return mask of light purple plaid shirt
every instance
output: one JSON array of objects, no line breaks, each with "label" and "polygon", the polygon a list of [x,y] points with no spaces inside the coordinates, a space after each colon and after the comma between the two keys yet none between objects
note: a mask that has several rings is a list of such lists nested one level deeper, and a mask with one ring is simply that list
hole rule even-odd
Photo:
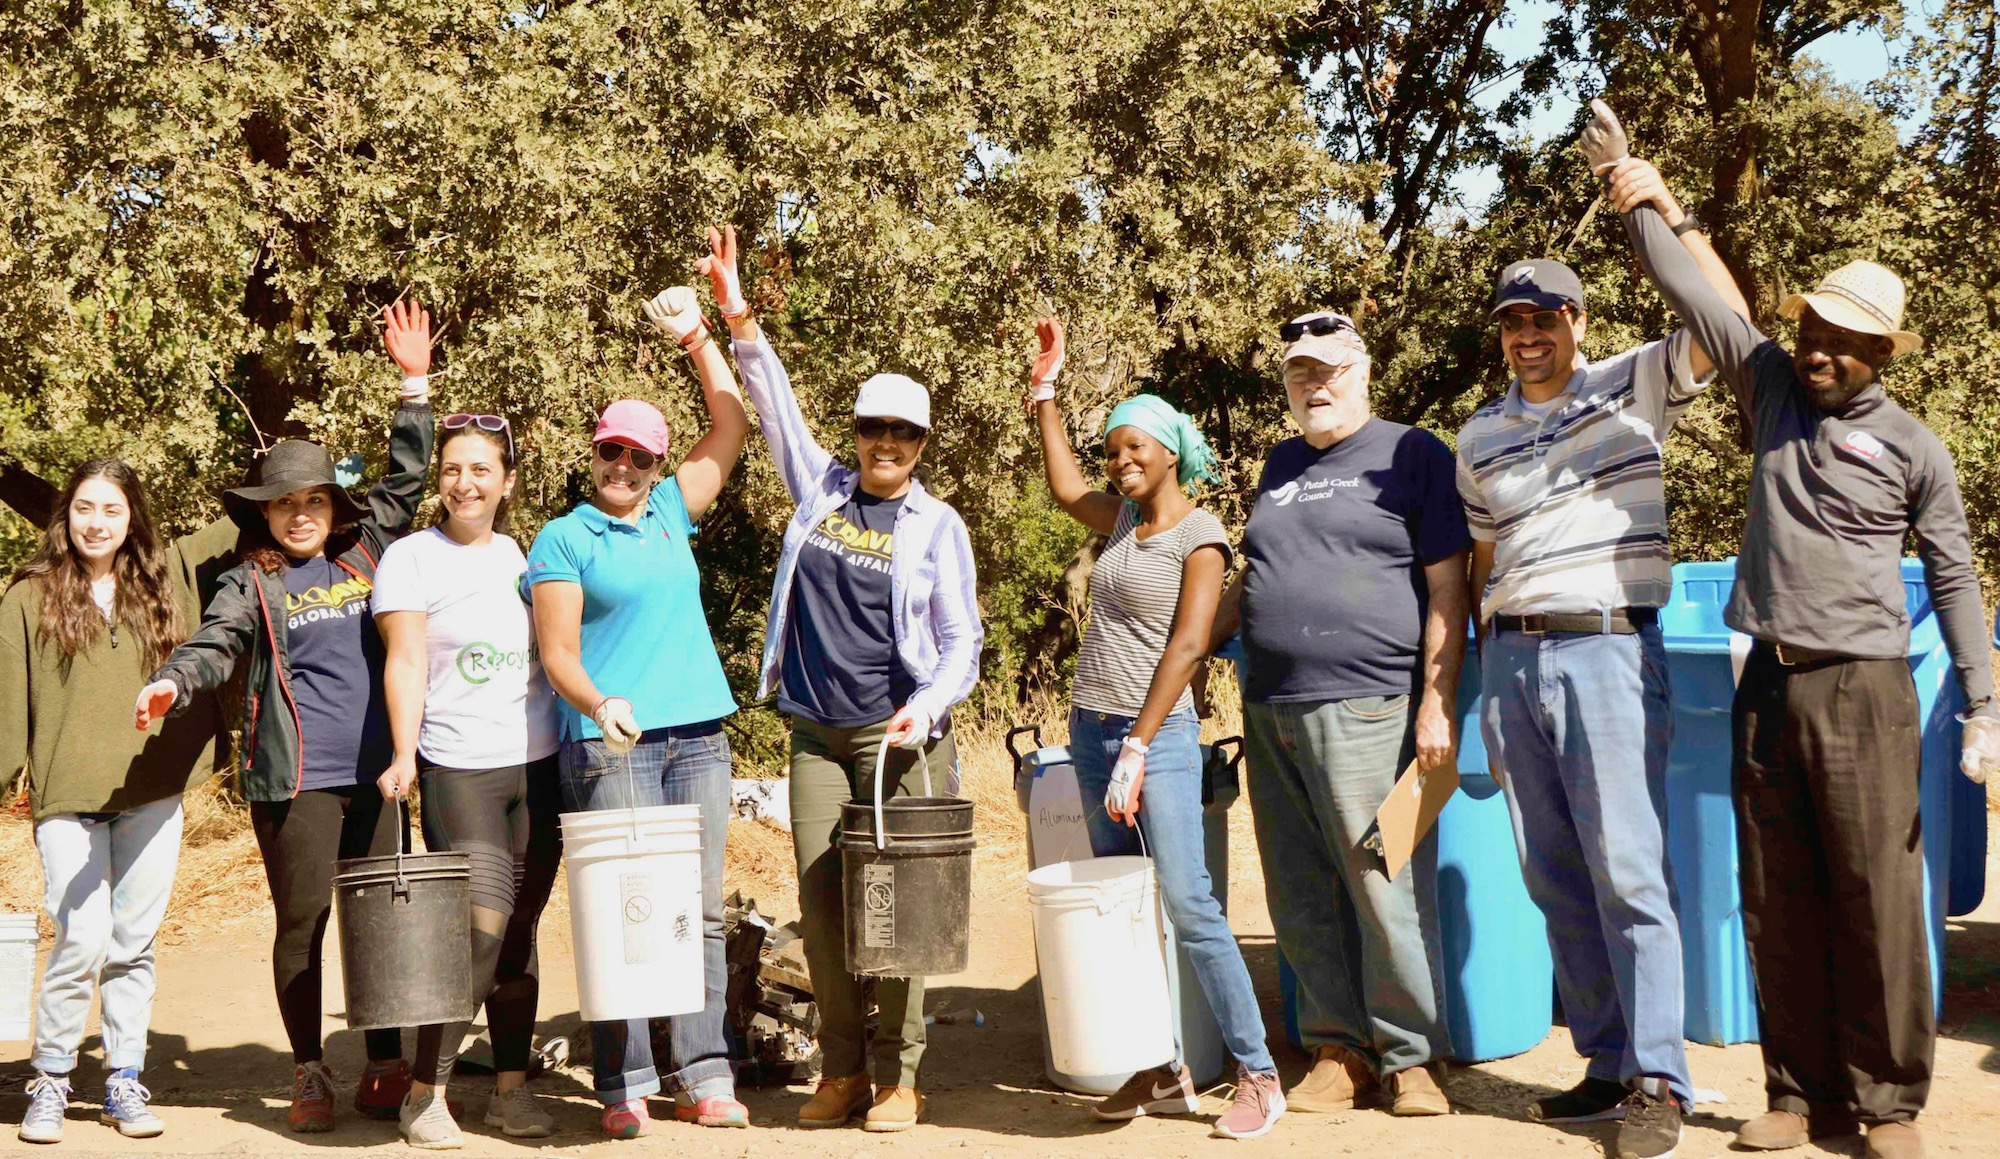
[{"label": "light purple plaid shirt", "polygon": [[[918,687],[909,702],[930,717],[933,737],[941,735],[950,708],[967,697],[977,682],[983,631],[977,597],[974,563],[964,523],[955,511],[914,481],[895,519],[896,549],[891,555],[893,627],[897,653]],[[767,697],[778,687],[791,593],[800,551],[812,532],[854,495],[859,474],[820,447],[806,424],[784,366],[761,332],[756,342],[733,341],[732,348],[761,429],[797,510],[786,531],[769,608],[758,697]],[[903,549],[921,543],[920,552]]]}]

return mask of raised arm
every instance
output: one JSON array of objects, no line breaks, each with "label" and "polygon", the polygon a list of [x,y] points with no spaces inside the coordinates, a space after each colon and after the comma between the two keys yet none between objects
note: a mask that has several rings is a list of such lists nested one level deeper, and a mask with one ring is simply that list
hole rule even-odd
[{"label": "raised arm", "polygon": [[[1736,318],[1748,321],[1750,310],[1735,281],[1701,228],[1680,229],[1689,219],[1651,162],[1629,157],[1611,170],[1607,199],[1624,215],[1648,206],[1672,235],[1679,229],[1677,246],[1692,264],[1700,285],[1711,291]],[[1716,366],[1698,332],[1690,356],[1690,369],[1694,378],[1704,377]],[[1661,248],[1674,248],[1661,241]]]},{"label": "raised arm", "polygon": [[793,503],[802,503],[818,492],[820,483],[834,462],[832,456],[819,445],[807,425],[782,362],[761,331],[742,296],[737,269],[737,242],[733,225],[708,230],[711,254],[697,261],[698,268],[708,277],[732,337],[732,347],[746,392],[756,411],[757,422]]},{"label": "raised arm", "polygon": [[404,374],[400,389],[402,401],[393,419],[389,443],[389,468],[383,477],[369,490],[367,501],[370,517],[381,547],[408,531],[426,488],[435,434],[428,394],[428,377],[431,361],[431,320],[428,312],[414,302],[399,300],[382,309],[385,349]]},{"label": "raised arm", "polygon": [[645,304],[644,313],[657,328],[674,338],[695,364],[711,426],[693,446],[675,473],[690,518],[698,520],[713,504],[739,460],[748,431],[748,417],[738,384],[710,334],[692,288],[672,287]]},{"label": "raised arm", "polygon": [[1036,323],[1040,349],[1032,368],[1026,406],[1037,427],[1048,482],[1056,502],[1071,516],[1098,534],[1110,536],[1116,527],[1122,500],[1108,493],[1091,487],[1082,474],[1070,445],[1065,423],[1055,399],[1055,387],[1065,359],[1064,335],[1059,319],[1045,316]]},{"label": "raised arm", "polygon": [[377,786],[385,800],[402,799],[417,776],[417,749],[425,706],[428,679],[427,614],[422,611],[391,611],[376,616],[376,623],[385,646],[383,682],[394,755],[391,766],[377,779]]},{"label": "raised arm", "polygon": [[0,501],[37,529],[45,528],[52,517],[59,494],[59,489],[26,468],[14,463],[0,464]]}]

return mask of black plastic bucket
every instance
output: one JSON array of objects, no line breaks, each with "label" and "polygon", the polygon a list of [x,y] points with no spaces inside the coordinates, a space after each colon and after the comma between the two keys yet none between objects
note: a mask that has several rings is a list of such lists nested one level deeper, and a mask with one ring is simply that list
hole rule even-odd
[{"label": "black plastic bucket", "polygon": [[875,803],[844,803],[840,844],[844,878],[846,963],[855,975],[911,977],[957,973],[968,963],[973,837],[973,803],[949,797],[903,797],[881,801],[882,839],[878,848]]},{"label": "black plastic bucket", "polygon": [[355,1029],[397,1028],[468,1020],[476,1008],[470,993],[470,933],[469,855],[459,851],[339,860],[334,883],[348,1027]]}]

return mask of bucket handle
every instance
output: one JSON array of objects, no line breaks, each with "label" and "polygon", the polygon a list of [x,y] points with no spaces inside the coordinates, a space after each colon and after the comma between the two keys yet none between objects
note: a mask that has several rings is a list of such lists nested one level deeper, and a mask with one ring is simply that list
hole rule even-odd
[{"label": "bucket handle", "polygon": [[[883,772],[888,744],[889,744],[887,731],[879,745],[873,781],[874,840],[878,851],[885,849],[885,840],[882,789]],[[920,745],[918,752],[924,775],[925,797],[931,796],[932,788],[926,753]]]},{"label": "bucket handle", "polygon": [[1044,747],[1038,724],[1013,727],[1006,735],[1005,746],[1013,762],[1018,766],[1022,755],[1016,745],[1016,739],[1023,734],[1031,735],[1037,749]]},{"label": "bucket handle", "polygon": [[[392,889],[392,896],[396,898],[409,899],[409,887],[404,874],[404,838],[400,833],[396,841],[395,864],[395,878]],[[399,802],[396,807],[401,807]]]}]

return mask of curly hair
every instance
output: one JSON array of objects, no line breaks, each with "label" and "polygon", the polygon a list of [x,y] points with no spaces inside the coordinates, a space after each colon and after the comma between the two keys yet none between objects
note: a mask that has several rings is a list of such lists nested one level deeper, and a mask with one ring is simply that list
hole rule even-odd
[{"label": "curly hair", "polygon": [[[52,643],[66,661],[91,648],[106,629],[122,625],[133,633],[149,668],[162,664],[186,635],[164,544],[153,522],[143,487],[133,467],[118,458],[95,458],[76,466],[58,499],[35,554],[12,576],[8,587],[34,577],[42,580],[42,597],[37,638],[44,647]],[[81,485],[98,477],[123,491],[129,514],[128,534],[114,557],[115,594],[109,626],[93,598],[89,568],[73,546],[69,529],[70,511]]]}]

